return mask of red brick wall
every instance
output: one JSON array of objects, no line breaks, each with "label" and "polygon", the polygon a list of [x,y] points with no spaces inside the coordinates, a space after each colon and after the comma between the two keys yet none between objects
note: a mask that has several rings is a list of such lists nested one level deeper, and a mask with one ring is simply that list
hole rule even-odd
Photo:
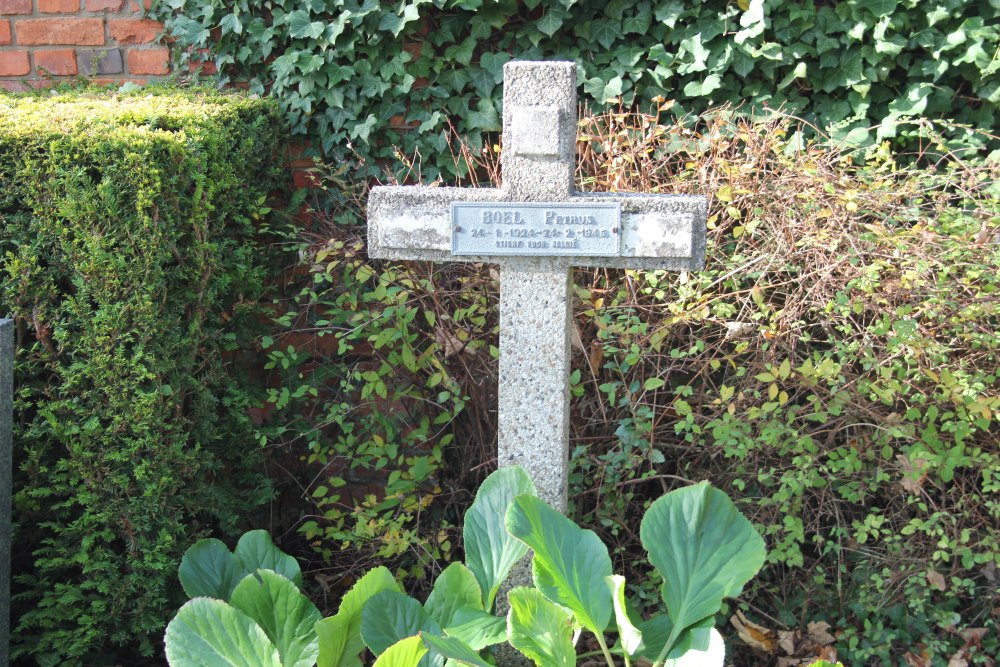
[{"label": "red brick wall", "polygon": [[142,11],[135,0],[0,0],[0,87],[16,91],[31,87],[48,86],[50,82],[81,76],[102,81],[133,81],[142,82],[168,74],[170,67],[169,51],[165,46],[154,43],[162,27],[158,22],[142,18]]}]

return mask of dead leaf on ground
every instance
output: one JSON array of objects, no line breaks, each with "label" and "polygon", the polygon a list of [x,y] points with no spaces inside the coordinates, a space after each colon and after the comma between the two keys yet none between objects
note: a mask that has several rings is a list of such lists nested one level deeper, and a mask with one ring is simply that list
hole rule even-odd
[{"label": "dead leaf on ground", "polygon": [[932,662],[931,657],[923,650],[918,654],[911,651],[904,654],[903,659],[909,667],[931,667]]},{"label": "dead leaf on ground", "polygon": [[435,342],[439,344],[443,350],[445,358],[450,357],[464,350],[468,342],[462,340],[454,334],[448,331],[442,326],[435,327]]},{"label": "dead leaf on ground", "polygon": [[832,644],[836,641],[835,637],[829,633],[830,625],[827,621],[808,622],[807,629],[809,639],[819,646],[824,646]]},{"label": "dead leaf on ground", "polygon": [[947,586],[945,578],[942,574],[934,570],[929,570],[926,575],[928,581],[930,586],[942,592],[946,590]]},{"label": "dead leaf on ground", "polygon": [[737,631],[740,638],[754,650],[767,653],[774,653],[777,643],[777,633],[762,626],[749,621],[739,610],[735,615],[731,617],[730,622]]},{"label": "dead leaf on ground", "polygon": [[914,495],[918,495],[922,488],[923,484],[927,477],[927,472],[928,460],[918,457],[915,458],[911,461],[905,454],[901,454],[896,457],[902,473],[902,477],[900,481],[901,486],[908,492]]}]

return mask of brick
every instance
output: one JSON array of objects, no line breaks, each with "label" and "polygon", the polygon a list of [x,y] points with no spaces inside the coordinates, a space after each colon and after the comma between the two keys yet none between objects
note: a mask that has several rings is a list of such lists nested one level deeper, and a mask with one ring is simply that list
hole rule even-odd
[{"label": "brick", "polygon": [[43,13],[75,13],[79,12],[81,7],[80,0],[38,0],[38,10]]},{"label": "brick", "polygon": [[103,25],[103,19],[97,18],[48,18],[44,19],[26,19],[18,21],[15,28],[18,44],[23,45],[71,45],[96,46],[105,44]]},{"label": "brick", "polygon": [[120,44],[142,44],[154,41],[163,29],[162,23],[148,19],[109,19],[108,23],[111,36]]},{"label": "brick", "polygon": [[130,50],[128,53],[129,74],[152,75],[164,75],[169,73],[169,50],[165,48],[157,48],[159,49],[137,50]]},{"label": "brick", "polygon": [[7,90],[9,92],[24,92],[28,90],[28,87],[23,82],[16,80],[0,80],[0,88]]},{"label": "brick", "polygon": [[116,12],[120,10],[124,4],[125,0],[86,0],[86,5],[87,11],[93,12],[108,11]]},{"label": "brick", "polygon": [[31,0],[0,0],[0,16],[5,15],[11,15],[32,14],[32,4]]},{"label": "brick", "polygon": [[77,51],[77,60],[80,72],[84,76],[119,74],[124,71],[123,60],[120,49],[97,50],[93,49],[82,49]]},{"label": "brick", "polygon": [[0,20],[0,45],[8,45],[12,43],[11,21],[7,20]]},{"label": "brick", "polygon": [[35,67],[37,72],[41,75],[43,69],[49,75],[77,75],[77,64],[75,52],[71,49],[45,50],[39,49],[34,52]]},{"label": "brick", "polygon": [[[134,0],[130,1],[130,7],[133,13],[139,12],[140,8],[140,4]],[[141,4],[142,5],[142,9],[147,10],[151,9],[152,0],[143,0]]]},{"label": "brick", "polygon": [[24,50],[17,50],[15,51],[4,51],[0,52],[0,76],[23,76],[30,73],[30,67],[28,51]]}]

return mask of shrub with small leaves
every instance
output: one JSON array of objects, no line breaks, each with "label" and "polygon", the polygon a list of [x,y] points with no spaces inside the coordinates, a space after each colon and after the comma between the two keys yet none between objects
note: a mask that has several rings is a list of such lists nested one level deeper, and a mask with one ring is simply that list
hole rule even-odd
[{"label": "shrub with small leaves", "polygon": [[157,640],[179,593],[172,578],[185,546],[211,530],[233,531],[241,516],[267,498],[267,486],[247,411],[255,399],[234,374],[232,356],[248,346],[264,278],[263,251],[256,239],[255,222],[267,210],[263,203],[280,175],[272,158],[285,129],[273,102],[205,91],[149,89],[136,93],[81,88],[52,95],[0,96],[0,312],[14,314],[18,333],[15,410],[13,654],[43,664],[134,664],[157,651]]}]

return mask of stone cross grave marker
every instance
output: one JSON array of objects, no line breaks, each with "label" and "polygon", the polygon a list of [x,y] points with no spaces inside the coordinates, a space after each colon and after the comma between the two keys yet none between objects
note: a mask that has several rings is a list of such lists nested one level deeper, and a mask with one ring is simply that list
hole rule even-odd
[{"label": "stone cross grave marker", "polygon": [[693,270],[704,266],[707,201],[703,196],[620,193],[577,193],[574,188],[577,112],[575,63],[512,61],[504,66],[502,184],[500,189],[411,186],[374,187],[369,197],[368,244],[371,258],[447,261],[497,262],[500,266],[500,338],[498,432],[498,464],[523,466],[534,480],[541,498],[560,511],[566,510],[567,494],[572,267]]},{"label": "stone cross grave marker", "polygon": [[13,321],[9,319],[0,319],[0,666],[4,667],[8,664],[9,638],[10,561],[12,541],[11,528],[12,431],[13,409],[13,395],[14,332]]}]

